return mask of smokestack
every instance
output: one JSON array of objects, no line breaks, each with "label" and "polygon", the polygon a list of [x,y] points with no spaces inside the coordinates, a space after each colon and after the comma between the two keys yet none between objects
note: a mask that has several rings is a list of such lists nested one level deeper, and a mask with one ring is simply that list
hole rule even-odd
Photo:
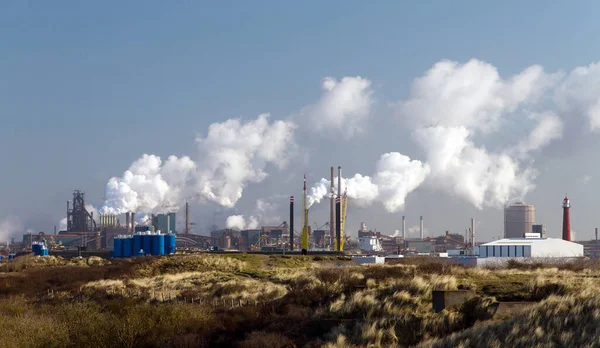
[{"label": "smokestack", "polygon": [[338,166],[338,196],[336,200],[336,237],[337,243],[336,247],[337,251],[341,251],[341,201],[340,201],[342,194],[341,188],[342,184],[342,171],[341,166]]},{"label": "smokestack", "polygon": [[126,215],[126,223],[125,228],[129,231],[131,227],[130,226],[130,216],[128,211],[125,215]]},{"label": "smokestack", "polygon": [[473,249],[475,246],[475,219],[473,218],[471,218],[471,229],[472,237],[471,235],[472,240],[471,240]]},{"label": "smokestack", "polygon": [[189,233],[189,205],[187,201],[186,200],[185,211],[185,234],[188,235]]},{"label": "smokestack", "polygon": [[131,233],[134,233],[135,231],[135,224],[136,226],[135,217],[135,212],[131,212]]},{"label": "smokestack", "polygon": [[289,240],[290,251],[294,249],[294,196],[290,196],[290,232],[289,230],[290,236],[290,242]]},{"label": "smokestack", "polygon": [[563,235],[562,233],[563,240],[570,241],[571,241],[570,219],[570,202],[568,198],[569,197],[565,197],[563,201]]},{"label": "smokestack", "polygon": [[402,216],[402,236],[405,240],[406,238],[406,223],[405,216]]},{"label": "smokestack", "polygon": [[424,227],[423,216],[420,216],[420,237],[423,241],[424,237]]},{"label": "smokestack", "polygon": [[170,225],[171,227],[170,220],[170,213],[167,213],[167,226],[166,231],[163,231],[163,233],[168,233],[170,230]]},{"label": "smokestack", "polygon": [[[335,238],[335,228],[336,224],[335,205],[335,197],[334,172],[334,168],[332,165],[331,170],[330,193],[331,196],[330,199],[330,241],[334,242]],[[333,247],[333,242],[332,245]]]}]

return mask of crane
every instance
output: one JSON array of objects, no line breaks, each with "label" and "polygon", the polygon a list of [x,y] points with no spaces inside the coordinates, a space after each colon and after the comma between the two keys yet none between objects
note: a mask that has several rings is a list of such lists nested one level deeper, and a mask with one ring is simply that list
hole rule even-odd
[{"label": "crane", "polygon": [[341,232],[340,251],[343,251],[343,249],[345,242],[345,226],[347,214],[348,201],[347,188],[346,188],[342,197],[342,201],[341,202],[342,205],[341,209],[342,213],[341,222]]}]

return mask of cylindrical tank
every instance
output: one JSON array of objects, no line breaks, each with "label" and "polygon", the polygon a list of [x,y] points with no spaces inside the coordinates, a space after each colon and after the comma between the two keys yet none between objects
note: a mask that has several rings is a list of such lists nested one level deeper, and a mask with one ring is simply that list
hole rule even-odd
[{"label": "cylindrical tank", "polygon": [[166,235],[165,236],[165,254],[168,255],[174,254],[176,249],[176,238],[175,234],[170,233]]},{"label": "cylindrical tank", "polygon": [[532,227],[535,222],[535,206],[527,204],[523,202],[517,202],[505,208],[504,217],[504,238],[524,238],[526,233],[532,233]]},{"label": "cylindrical tank", "polygon": [[151,255],[152,247],[152,237],[153,237],[150,233],[146,232],[146,233],[142,235],[142,240],[143,250],[146,256],[147,255]]},{"label": "cylindrical tank", "polygon": [[141,249],[143,248],[143,244],[142,237],[141,233],[136,233],[133,237],[133,256],[137,256],[140,252]]},{"label": "cylindrical tank", "polygon": [[128,258],[132,256],[132,252],[133,248],[132,243],[133,239],[131,237],[127,236],[124,238],[123,239],[123,246],[122,244],[123,250],[123,256],[124,258]]},{"label": "cylindrical tank", "polygon": [[123,239],[119,236],[115,236],[113,240],[113,255],[115,258],[119,258],[123,257]]},{"label": "cylindrical tank", "polygon": [[165,235],[156,233],[158,234],[156,234],[152,235],[152,255],[155,256],[159,256],[164,255],[165,249]]},{"label": "cylindrical tank", "polygon": [[223,248],[226,249],[231,249],[231,237],[229,236],[225,236],[224,239],[224,243]]}]

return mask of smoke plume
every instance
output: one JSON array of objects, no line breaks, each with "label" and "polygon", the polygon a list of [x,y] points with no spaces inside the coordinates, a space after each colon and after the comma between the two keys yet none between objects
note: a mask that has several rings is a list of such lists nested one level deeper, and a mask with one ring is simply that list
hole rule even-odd
[{"label": "smoke plume", "polygon": [[[382,155],[376,166],[377,171],[373,178],[357,174],[351,178],[342,178],[342,191],[346,190],[351,202],[359,206],[367,206],[376,201],[381,202],[388,212],[396,212],[404,207],[406,196],[420,185],[429,173],[429,167],[421,163],[399,153],[388,153]],[[310,188],[307,205],[309,207],[316,203],[320,203],[322,199],[329,195],[330,189],[330,182],[326,179],[322,179]],[[333,183],[337,183],[337,177]]]},{"label": "smoke plume", "polygon": [[280,215],[278,214],[283,202],[286,202],[287,196],[278,195],[274,195],[269,197],[257,199],[251,214],[247,218],[243,215],[233,215],[228,217],[226,221],[226,228],[235,228],[240,230],[249,229],[256,229],[263,225],[268,225],[272,224],[279,225],[282,221]]},{"label": "smoke plume", "polygon": [[261,114],[255,119],[244,122],[238,118],[220,123],[215,123],[210,126],[206,137],[197,136],[196,141],[198,148],[198,158],[194,160],[187,156],[180,157],[170,156],[164,163],[159,156],[145,154],[128,168],[121,177],[112,177],[106,185],[106,200],[99,211],[104,214],[121,214],[129,211],[151,213],[163,213],[169,211],[176,211],[185,198],[195,198],[201,201],[210,201],[225,207],[233,207],[241,197],[244,187],[249,183],[261,182],[268,176],[266,169],[271,164],[282,170],[287,165],[289,156],[295,145],[293,138],[294,123],[286,121],[276,121],[269,123],[269,114]]},{"label": "smoke plume", "polygon": [[24,226],[20,219],[14,216],[8,216],[1,220],[0,221],[0,243],[4,243],[10,240],[11,237],[15,237],[18,233],[24,231]]}]

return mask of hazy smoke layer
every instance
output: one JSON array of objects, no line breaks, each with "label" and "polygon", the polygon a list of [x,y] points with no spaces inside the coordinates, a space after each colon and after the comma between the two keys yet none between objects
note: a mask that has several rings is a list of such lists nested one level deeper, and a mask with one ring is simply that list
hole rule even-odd
[{"label": "hazy smoke layer", "polygon": [[232,207],[242,195],[244,187],[249,183],[263,181],[267,176],[266,167],[272,164],[281,169],[286,167],[288,155],[294,148],[293,132],[294,124],[286,121],[276,121],[269,124],[269,114],[260,114],[257,119],[244,122],[238,119],[213,124],[209,127],[207,136],[196,138],[199,152],[198,160],[194,160],[186,156],[179,158],[171,155],[164,163],[159,156],[146,154],[134,162],[122,176],[111,178],[106,186],[106,200],[100,210],[101,213],[121,214],[130,211],[157,213],[177,210],[185,198],[196,198],[202,201],[211,201],[226,207]]}]

